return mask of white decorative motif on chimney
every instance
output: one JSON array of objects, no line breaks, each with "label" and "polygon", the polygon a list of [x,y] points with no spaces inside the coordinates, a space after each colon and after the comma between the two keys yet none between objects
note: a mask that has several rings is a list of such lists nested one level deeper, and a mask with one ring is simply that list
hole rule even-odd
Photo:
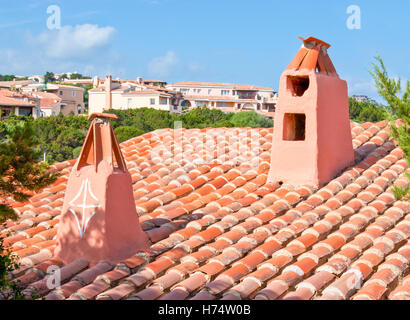
[{"label": "white decorative motif on chimney", "polygon": [[[97,213],[94,210],[86,219],[86,209],[97,208],[101,207],[101,205],[97,205],[87,204],[87,192],[98,204],[100,200],[93,194],[89,180],[86,177],[85,181],[83,180],[79,191],[75,197],[69,202],[70,206],[75,207],[82,209],[81,226],[77,214],[72,208],[67,209],[74,215],[78,228],[81,238],[82,238],[87,228],[87,226],[92,217]],[[84,188],[82,203],[78,204],[73,203],[81,196]]]}]

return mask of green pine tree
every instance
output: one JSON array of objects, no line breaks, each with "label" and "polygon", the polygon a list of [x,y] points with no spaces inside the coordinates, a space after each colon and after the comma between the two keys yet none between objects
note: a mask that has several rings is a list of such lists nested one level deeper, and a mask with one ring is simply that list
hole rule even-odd
[{"label": "green pine tree", "polygon": [[[383,98],[387,102],[388,108],[391,114],[390,119],[391,135],[398,145],[404,152],[404,157],[409,167],[410,165],[410,79],[407,79],[404,91],[400,97],[402,91],[400,78],[397,79],[389,78],[386,68],[381,57],[377,55],[376,59],[378,64],[373,63],[372,66],[373,70],[370,71],[375,81],[378,92]],[[393,191],[397,199],[401,199],[410,200],[410,187],[404,188],[393,187]],[[410,179],[410,174],[406,172],[407,179]],[[398,123],[395,120],[401,119]]]},{"label": "green pine tree", "polygon": [[11,197],[15,200],[21,202],[27,201],[30,197],[29,191],[38,191],[56,180],[58,174],[49,172],[46,164],[37,161],[41,158],[41,153],[36,149],[37,144],[32,125],[32,121],[27,120],[14,128],[6,141],[0,143],[0,224],[9,219],[14,219],[17,217],[14,211],[9,205],[7,199]]},{"label": "green pine tree", "polygon": [[0,237],[0,299],[13,300],[23,300],[25,297],[20,288],[15,282],[10,281],[9,274],[14,270],[18,269],[20,265],[19,264],[15,255],[8,249],[4,248],[3,241]]}]

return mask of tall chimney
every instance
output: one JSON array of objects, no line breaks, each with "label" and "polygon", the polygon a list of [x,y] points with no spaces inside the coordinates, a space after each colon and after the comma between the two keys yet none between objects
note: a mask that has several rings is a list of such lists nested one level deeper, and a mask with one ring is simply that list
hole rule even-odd
[{"label": "tall chimney", "polygon": [[316,187],[320,187],[337,175],[340,171],[354,162],[354,154],[350,126],[347,86],[346,81],[340,79],[327,53],[329,44],[312,37],[304,39],[300,38],[303,42],[302,47],[281,76],[278,101],[275,113],[270,173],[269,171],[268,182],[284,182],[293,185],[300,185],[307,184]]},{"label": "tall chimney", "polygon": [[112,86],[112,77],[111,75],[107,75],[104,83],[105,89],[105,110],[110,110],[112,107],[112,92],[111,94]]},{"label": "tall chimney", "polygon": [[134,201],[131,177],[128,171],[116,137],[108,120],[118,118],[112,114],[93,113],[89,117],[92,122],[79,157],[73,168],[68,181],[57,237],[56,255],[66,263],[69,263],[76,259],[81,258],[87,259],[92,266],[102,260],[106,260],[115,263],[132,255],[138,251],[148,249],[149,243],[147,236],[141,229]]}]

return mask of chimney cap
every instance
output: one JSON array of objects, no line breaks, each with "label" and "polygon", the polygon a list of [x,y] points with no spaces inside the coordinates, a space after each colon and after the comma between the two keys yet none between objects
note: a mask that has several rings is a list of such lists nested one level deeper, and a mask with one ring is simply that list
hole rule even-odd
[{"label": "chimney cap", "polygon": [[95,118],[103,118],[114,119],[118,119],[117,115],[113,114],[105,113],[93,113],[88,116],[88,120],[92,120],[91,121]]},{"label": "chimney cap", "polygon": [[317,45],[319,45],[319,44],[327,48],[325,49],[328,49],[331,45],[321,40],[314,37],[308,36],[310,37],[308,37],[304,39],[301,37],[297,37],[304,42],[313,42]]}]

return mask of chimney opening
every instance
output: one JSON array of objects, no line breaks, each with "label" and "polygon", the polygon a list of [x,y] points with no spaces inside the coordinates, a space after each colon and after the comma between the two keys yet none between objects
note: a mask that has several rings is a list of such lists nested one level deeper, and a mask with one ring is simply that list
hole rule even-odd
[{"label": "chimney opening", "polygon": [[287,79],[288,91],[289,89],[293,96],[297,96],[299,97],[303,95],[305,91],[309,88],[309,76],[288,76]]},{"label": "chimney opening", "polygon": [[305,114],[291,113],[285,113],[284,117],[283,126],[283,140],[288,141],[305,141],[305,128],[306,116]]}]

